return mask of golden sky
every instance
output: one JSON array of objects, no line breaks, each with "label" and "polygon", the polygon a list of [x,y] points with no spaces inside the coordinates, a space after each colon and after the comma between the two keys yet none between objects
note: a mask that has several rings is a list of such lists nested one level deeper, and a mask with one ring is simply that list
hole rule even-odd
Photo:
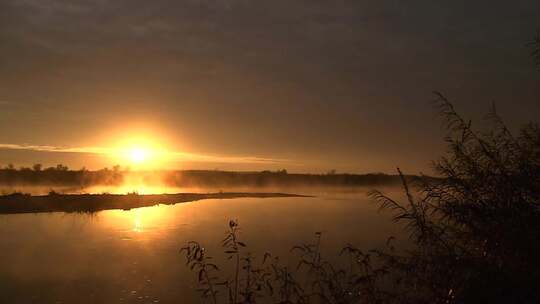
[{"label": "golden sky", "polygon": [[408,171],[428,171],[430,162],[444,151],[442,128],[430,103],[433,89],[444,92],[468,118],[479,120],[494,101],[511,128],[538,117],[540,112],[538,76],[525,44],[533,38],[540,16],[540,1],[527,0],[511,3],[504,1],[335,1],[289,0],[259,1],[227,0],[212,1],[126,0],[115,1],[49,0],[0,0],[0,165],[63,164],[76,168],[85,167],[95,169],[119,163],[129,165],[129,157],[112,157],[121,151],[134,149],[159,150],[164,156],[159,165],[169,168],[246,170],[285,169],[303,172],[324,172],[333,169],[343,172],[393,172],[398,165]]}]

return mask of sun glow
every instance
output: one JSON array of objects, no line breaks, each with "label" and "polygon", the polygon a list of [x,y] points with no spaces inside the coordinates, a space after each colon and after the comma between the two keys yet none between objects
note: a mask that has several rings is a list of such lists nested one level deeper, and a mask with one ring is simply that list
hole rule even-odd
[{"label": "sun glow", "polygon": [[149,140],[153,137],[127,137],[126,137],[116,142],[111,150],[110,156],[120,165],[132,168],[137,170],[141,169],[146,170],[160,169],[165,163],[169,154],[162,144],[154,140]]},{"label": "sun glow", "polygon": [[134,145],[119,149],[119,153],[120,161],[126,165],[134,167],[139,168],[143,167],[147,169],[154,169],[158,167],[164,161],[166,154],[165,150],[161,149],[156,145]]},{"label": "sun glow", "polygon": [[133,163],[140,163],[144,162],[147,158],[147,154],[148,154],[146,150],[141,148],[135,148],[130,151],[130,158]]}]

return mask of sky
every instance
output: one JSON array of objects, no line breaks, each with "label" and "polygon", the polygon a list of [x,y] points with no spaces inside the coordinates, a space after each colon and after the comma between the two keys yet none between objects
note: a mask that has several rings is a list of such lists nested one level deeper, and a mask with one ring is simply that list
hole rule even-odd
[{"label": "sky", "polygon": [[118,163],[129,166],[129,161],[110,156],[112,149],[126,149],[143,141],[150,149],[166,150],[168,158],[160,166],[171,169],[270,170],[285,168],[291,172],[393,172],[398,165],[408,173],[430,172],[430,163],[444,152],[444,131],[432,105],[433,91],[442,91],[463,115],[483,125],[482,117],[493,102],[512,130],[540,116],[540,73],[533,63],[526,45],[540,28],[540,1],[440,1],[280,0],[265,1],[245,0],[92,0],[0,0],[0,165],[65,164],[71,167],[96,169]]}]

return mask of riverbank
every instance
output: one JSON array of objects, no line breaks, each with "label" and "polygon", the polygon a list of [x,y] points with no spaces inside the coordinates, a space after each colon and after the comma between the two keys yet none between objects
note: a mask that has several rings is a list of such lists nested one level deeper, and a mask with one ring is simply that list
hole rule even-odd
[{"label": "riverbank", "polygon": [[48,195],[41,195],[35,196],[27,194],[19,194],[19,193],[0,196],[0,214],[30,213],[49,212],[95,212],[103,210],[118,209],[128,210],[133,208],[146,207],[161,204],[169,205],[206,199],[260,198],[291,197],[307,197],[302,195],[281,193],[218,192],[220,193],[188,193],[166,194],[138,194],[134,193],[128,194],[62,194],[52,193]]}]

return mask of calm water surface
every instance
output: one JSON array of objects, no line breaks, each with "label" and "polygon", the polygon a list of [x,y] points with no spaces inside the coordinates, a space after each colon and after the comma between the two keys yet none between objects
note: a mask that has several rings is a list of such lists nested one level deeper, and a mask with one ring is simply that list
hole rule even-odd
[{"label": "calm water surface", "polygon": [[186,268],[179,250],[188,240],[197,240],[205,245],[212,255],[219,257],[221,252],[219,245],[225,233],[229,219],[237,219],[242,227],[241,237],[248,245],[248,250],[260,256],[267,250],[286,259],[291,256],[288,250],[295,244],[311,241],[315,231],[323,231],[324,251],[333,256],[348,242],[361,247],[369,248],[381,246],[390,235],[402,235],[401,229],[390,222],[388,216],[378,213],[375,205],[366,198],[365,191],[349,192],[316,192],[317,198],[278,198],[256,199],[206,200],[169,206],[159,206],[135,209],[127,211],[117,210],[103,211],[92,215],[55,213],[0,215],[0,303],[178,303],[201,302],[194,291],[195,275]]}]

